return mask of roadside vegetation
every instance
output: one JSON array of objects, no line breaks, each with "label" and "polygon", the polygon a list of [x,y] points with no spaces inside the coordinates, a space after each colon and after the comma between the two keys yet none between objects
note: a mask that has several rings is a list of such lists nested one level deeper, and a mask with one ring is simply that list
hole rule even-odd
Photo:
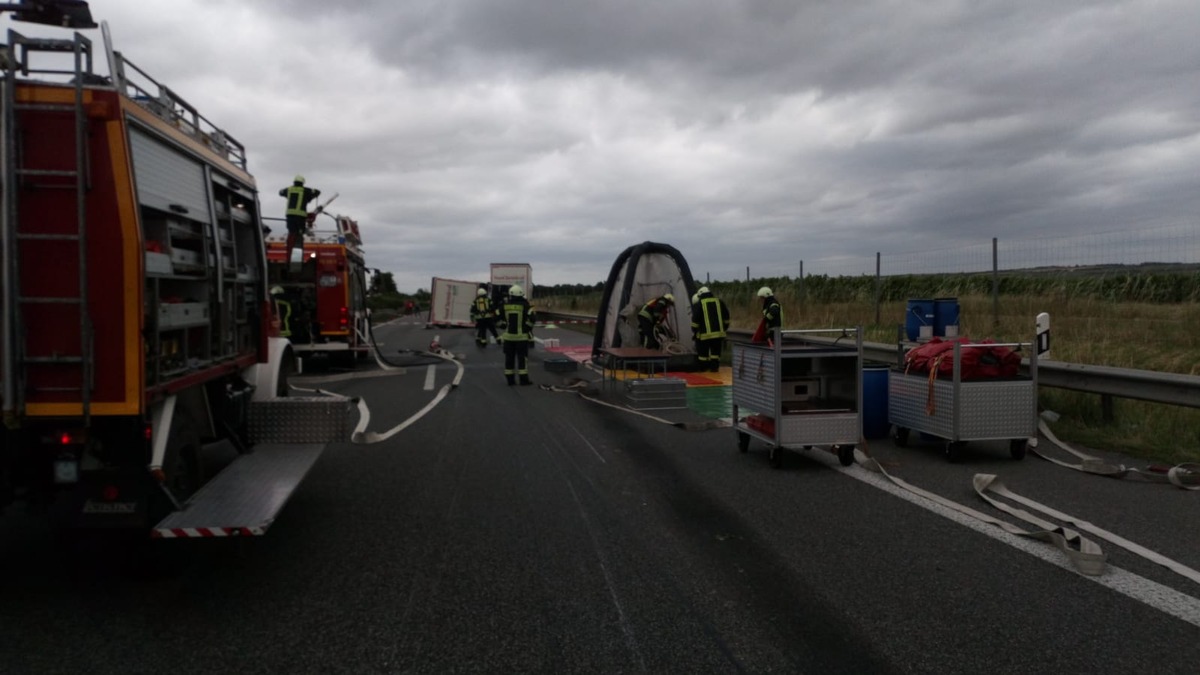
[{"label": "roadside vegetation", "polygon": [[[1056,361],[1194,375],[1200,375],[1200,272],[1189,270],[1160,272],[1110,269],[1001,275],[994,300],[991,274],[887,277],[877,288],[874,277],[822,277],[761,279],[744,282],[712,282],[707,285],[730,306],[734,330],[751,331],[758,325],[760,302],[754,295],[759,286],[770,285],[784,308],[784,328],[821,328],[863,326],[865,341],[895,344],[910,298],[957,297],[961,307],[959,335],[1005,342],[1033,342],[1036,314],[1047,311],[1051,318],[1051,357]],[[1084,447],[1119,451],[1159,463],[1200,462],[1200,410],[1115,398],[1112,419],[1106,420],[1099,395],[1042,387],[1039,398],[1042,407],[1061,415],[1050,427],[1059,438]],[[602,293],[589,289],[585,293],[540,296],[537,304],[551,310],[591,315],[598,311]]]}]

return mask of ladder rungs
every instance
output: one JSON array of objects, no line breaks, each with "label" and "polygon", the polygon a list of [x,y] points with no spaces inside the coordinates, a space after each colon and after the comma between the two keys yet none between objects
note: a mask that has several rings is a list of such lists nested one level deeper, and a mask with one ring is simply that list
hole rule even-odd
[{"label": "ladder rungs", "polygon": [[18,298],[18,302],[33,304],[78,304],[82,302],[81,297],[29,297],[23,296]]},{"label": "ladder rungs", "polygon": [[74,177],[79,175],[79,172],[74,170],[60,170],[38,169],[19,169],[15,172],[20,175],[48,176]]},{"label": "ladder rungs", "polygon": [[20,103],[13,106],[14,110],[31,111],[62,111],[66,112],[76,110],[76,104],[52,103]]},{"label": "ladder rungs", "polygon": [[80,240],[80,236],[71,234],[52,234],[30,233],[17,233],[16,237],[20,240],[38,240],[61,241],[76,241]]}]

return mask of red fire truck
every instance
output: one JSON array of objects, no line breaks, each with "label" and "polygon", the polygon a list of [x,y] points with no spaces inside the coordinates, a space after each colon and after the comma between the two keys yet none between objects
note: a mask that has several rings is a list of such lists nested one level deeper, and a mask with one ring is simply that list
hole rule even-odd
[{"label": "red fire truck", "polygon": [[[0,431],[0,508],[22,502],[71,526],[134,529],[161,537],[262,534],[328,442],[341,435],[350,412],[348,400],[286,397],[294,361],[288,339],[280,337],[268,288],[263,229],[255,180],[247,171],[245,147],[172,91],[112,50],[105,26],[103,55],[95,55],[91,40],[76,31],[70,39],[28,38],[10,29],[4,51],[0,155],[0,321],[0,372],[4,426]],[[98,56],[107,61],[109,76],[92,72]],[[235,455],[213,463],[213,448]]]},{"label": "red fire truck", "polygon": [[269,233],[266,239],[270,287],[282,298],[289,315],[282,318],[283,328],[298,356],[324,355],[340,365],[353,365],[355,360],[367,357],[370,350],[366,296],[366,274],[361,237],[357,222],[345,216],[322,213],[334,221],[334,230],[315,228],[304,236],[302,249],[298,247],[293,251],[293,261],[287,261],[286,232],[280,220],[279,234]]}]

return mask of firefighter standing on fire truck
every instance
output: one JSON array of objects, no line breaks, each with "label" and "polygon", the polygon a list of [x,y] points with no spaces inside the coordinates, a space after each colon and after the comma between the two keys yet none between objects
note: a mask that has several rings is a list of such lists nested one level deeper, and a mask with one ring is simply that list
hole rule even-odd
[{"label": "firefighter standing on fire truck", "polygon": [[310,219],[307,207],[309,202],[319,197],[320,190],[305,187],[305,178],[301,175],[295,175],[293,185],[280,190],[279,194],[287,199],[287,204],[285,213],[288,233],[287,238],[287,262],[291,262],[293,249],[298,245],[302,247],[304,234],[309,228]]},{"label": "firefighter standing on fire truck", "polygon": [[505,331],[502,337],[505,362],[504,373],[509,386],[517,384],[518,380],[521,385],[531,385],[528,368],[528,349],[533,340],[534,313],[521,286],[513,284],[509,290],[502,309],[505,326]]}]

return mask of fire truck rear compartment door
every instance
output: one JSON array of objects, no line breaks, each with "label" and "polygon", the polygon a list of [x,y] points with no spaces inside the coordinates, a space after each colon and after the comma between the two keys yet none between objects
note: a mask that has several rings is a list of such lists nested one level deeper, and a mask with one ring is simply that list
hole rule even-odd
[{"label": "fire truck rear compartment door", "polygon": [[203,222],[209,222],[208,201],[202,165],[134,128],[130,128],[130,138],[138,189],[138,199],[142,204],[165,212],[170,211],[183,213],[189,218]]},{"label": "fire truck rear compartment door", "polygon": [[252,536],[264,534],[325,448],[326,444],[262,444],[254,446],[251,452],[241,456],[192,497],[183,509],[168,516],[153,529],[152,536],[162,538]]}]

